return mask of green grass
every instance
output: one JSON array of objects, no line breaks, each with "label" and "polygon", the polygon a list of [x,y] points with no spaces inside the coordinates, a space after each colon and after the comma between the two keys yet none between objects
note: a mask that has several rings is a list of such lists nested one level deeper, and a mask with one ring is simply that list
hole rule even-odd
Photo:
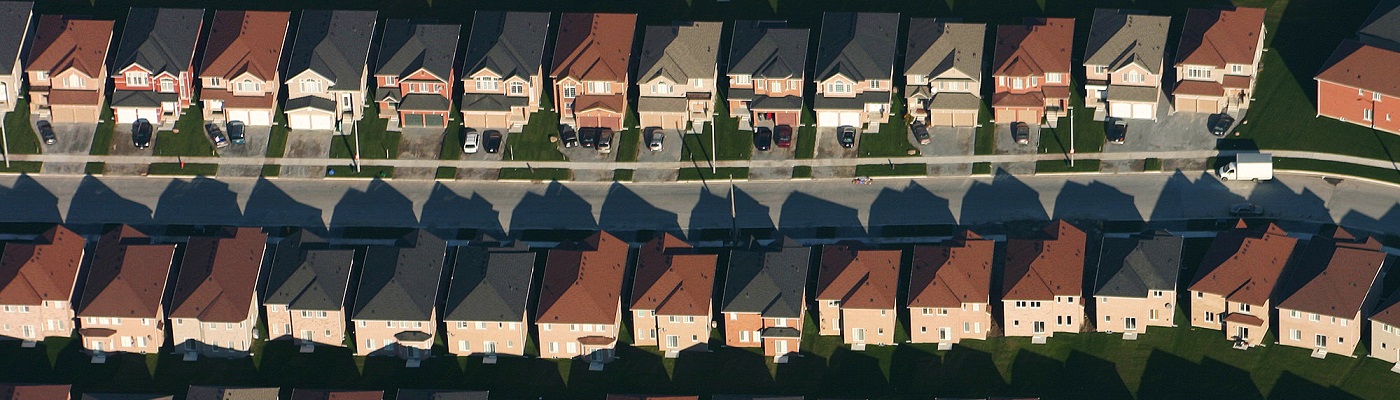
[{"label": "green grass", "polygon": [[545,161],[563,161],[567,159],[559,150],[559,144],[549,139],[553,138],[557,140],[559,133],[559,118],[557,113],[543,109],[532,114],[530,120],[520,133],[512,133],[506,143],[506,149],[502,149],[506,160]]},{"label": "green grass", "polygon": [[1148,158],[1144,160],[1144,164],[1143,171],[1162,171],[1162,163],[1161,159],[1157,158]]},{"label": "green grass", "polygon": [[711,170],[707,168],[684,168],[680,170],[678,180],[683,181],[692,180],[723,180],[731,178],[736,179],[747,179],[748,175],[748,169],[744,167],[726,167],[717,169],[715,173],[711,173]]},{"label": "green grass", "polygon": [[204,123],[202,112],[199,106],[191,106],[185,110],[175,125],[174,130],[160,131],[156,134],[153,155],[164,156],[212,157],[217,155],[214,147],[208,139],[203,127]]},{"label": "green grass", "polygon": [[[1070,105],[1076,108],[1073,120],[1073,145],[1077,153],[1093,153],[1102,152],[1106,141],[1106,135],[1103,122],[1093,120],[1093,109],[1083,107],[1083,100],[1078,90],[1071,90]],[[1060,119],[1057,128],[1049,129],[1044,128],[1040,129],[1039,152],[1044,153],[1068,154],[1071,142],[1071,120],[1067,116]],[[1076,80],[1073,87],[1079,87]]]},{"label": "green grass", "polygon": [[975,162],[972,166],[971,175],[990,175],[992,171],[991,164],[990,162]]},{"label": "green grass", "polygon": [[398,132],[392,132],[387,130],[388,119],[379,119],[377,106],[372,105],[365,107],[364,116],[356,125],[356,134],[333,136],[330,151],[330,158],[352,159],[355,154],[356,142],[360,147],[360,156],[364,159],[389,159],[397,157],[399,144],[402,139],[402,134]]},{"label": "green grass", "polygon": [[635,170],[627,169],[620,169],[614,171],[613,181],[628,182],[634,181],[633,180]]},{"label": "green grass", "polygon": [[979,121],[980,126],[975,129],[974,155],[991,155],[995,153],[995,142],[996,126],[992,121],[993,114],[986,101],[981,103],[979,114]]},{"label": "green grass", "polygon": [[280,176],[280,165],[272,164],[268,164],[262,166],[261,176],[266,177],[276,177]]},{"label": "green grass", "polygon": [[795,159],[810,159],[814,157],[816,145],[816,130],[815,126],[798,127],[796,141],[796,147],[794,155]]},{"label": "green grass", "polygon": [[615,161],[620,162],[633,162],[637,161],[641,141],[639,129],[629,128],[617,134],[614,151],[616,155]]},{"label": "green grass", "polygon": [[326,178],[392,178],[395,167],[389,166],[362,166],[361,171],[357,173],[353,166],[345,165],[327,166]]},{"label": "green grass", "polygon": [[1037,161],[1036,166],[1036,173],[1060,173],[1083,172],[1098,172],[1100,168],[1100,160],[1081,160],[1076,161],[1072,168],[1067,161],[1059,160],[1045,160]]},{"label": "green grass", "polygon": [[503,180],[519,180],[542,181],[565,181],[571,179],[571,170],[562,168],[502,168],[499,173],[498,179]]},{"label": "green grass", "polygon": [[[450,112],[443,135],[442,146],[439,153],[439,160],[459,160],[462,154],[462,143],[465,133],[462,125],[460,119],[461,114],[457,112]],[[452,103],[450,110],[459,110],[458,104]],[[508,133],[502,132],[503,136]]]},{"label": "green grass", "polygon": [[11,161],[9,167],[6,167],[4,163],[0,161],[0,173],[21,173],[32,174],[39,173],[42,167],[42,162],[34,161]]},{"label": "green grass", "polygon": [[41,150],[40,142],[30,123],[30,117],[27,101],[20,99],[15,103],[16,111],[8,113],[4,120],[4,136],[9,154],[39,154]]},{"label": "green grass", "polygon": [[274,115],[274,124],[270,130],[269,139],[266,156],[272,158],[279,158],[285,155],[286,146],[290,129],[287,124],[285,114],[281,113],[280,106],[278,110]]},{"label": "green grass", "polygon": [[907,157],[917,155],[919,150],[908,140],[907,124],[903,112],[906,110],[902,96],[895,95],[891,105],[891,115],[888,120],[880,124],[878,130],[874,133],[866,132],[861,134],[858,151],[859,157]]},{"label": "green grass", "polygon": [[111,108],[105,106],[101,115],[102,121],[106,121],[98,125],[96,129],[94,139],[90,151],[90,155],[108,155],[112,146],[115,123]]},{"label": "green grass", "polygon": [[1400,172],[1394,169],[1373,167],[1339,162],[1318,160],[1274,157],[1274,170],[1296,170],[1311,171],[1326,174],[1340,174],[1400,184]]},{"label": "green grass", "polygon": [[457,167],[438,167],[435,174],[435,179],[440,180],[455,180],[457,173]]},{"label": "green grass", "polygon": [[105,162],[90,162],[85,165],[85,169],[84,173],[90,175],[102,175],[105,171]]},{"label": "green grass", "polygon": [[148,170],[148,175],[166,175],[189,176],[215,176],[218,170],[218,164],[193,163],[186,163],[182,166],[179,162],[175,163],[154,163],[149,165]]},{"label": "green grass", "polygon": [[858,165],[855,170],[856,176],[923,176],[927,175],[927,164],[917,163],[919,164],[880,164]]},{"label": "green grass", "polygon": [[812,178],[812,166],[793,166],[792,178]]},{"label": "green grass", "polygon": [[700,134],[689,134],[683,135],[683,146],[681,150],[681,160],[705,163],[712,158],[720,160],[750,160],[753,149],[752,140],[752,132],[738,130],[738,120],[722,115],[716,115],[714,123],[706,124],[702,129]]}]

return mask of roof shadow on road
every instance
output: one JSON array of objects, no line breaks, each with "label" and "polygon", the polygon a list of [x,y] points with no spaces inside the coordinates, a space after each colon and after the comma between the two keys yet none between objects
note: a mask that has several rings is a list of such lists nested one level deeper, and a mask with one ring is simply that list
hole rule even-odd
[{"label": "roof shadow on road", "polygon": [[557,181],[549,184],[542,193],[529,192],[524,195],[512,211],[509,227],[511,235],[517,237],[526,229],[565,230],[595,230],[598,225],[593,213],[591,204]]},{"label": "roof shadow on road", "polygon": [[745,191],[738,187],[734,187],[732,194],[732,201],[734,213],[734,223],[740,229],[765,230],[773,230],[777,227],[772,220],[770,208],[755,199]]},{"label": "roof shadow on road", "polygon": [[610,187],[602,205],[598,220],[604,229],[624,231],[643,230],[655,230],[679,235],[678,214],[660,209],[647,200],[642,198],[622,184],[614,182]]},{"label": "roof shadow on road", "polygon": [[782,204],[778,228],[788,234],[804,229],[816,228],[815,234],[795,234],[799,237],[836,238],[855,237],[864,237],[867,233],[859,218],[859,213],[856,209],[801,192],[792,192]]},{"label": "roof shadow on road", "polygon": [[695,204],[690,213],[690,219],[685,227],[688,233],[686,238],[691,241],[699,240],[702,236],[701,231],[705,229],[728,229],[733,228],[733,217],[730,213],[730,196],[728,192],[715,193],[706,187],[701,189]]},{"label": "roof shadow on road", "polygon": [[1324,200],[1310,188],[1302,188],[1301,192],[1297,192],[1282,181],[1277,180],[1254,182],[1247,200],[1262,206],[1264,213],[1263,217],[1289,220],[1294,221],[1308,221],[1329,224],[1335,222]]},{"label": "roof shadow on road", "polygon": [[887,188],[882,189],[870,206],[867,224],[871,227],[871,231],[875,231],[874,227],[909,225],[954,224],[958,221],[950,210],[949,201],[934,194],[921,185],[912,181],[902,190]]},{"label": "roof shadow on road", "polygon": [[1056,198],[1052,218],[1072,220],[1089,219],[1116,221],[1141,221],[1143,217],[1134,202],[1134,197],[1099,181],[1095,181],[1085,184],[1072,181],[1066,181]]},{"label": "roof shadow on road", "polygon": [[1210,219],[1224,217],[1223,211],[1235,204],[1245,201],[1245,198],[1231,192],[1229,187],[1208,172],[1203,172],[1193,180],[1185,175],[1183,171],[1178,170],[1165,183],[1156,203],[1150,214],[1152,223],[1171,220]]},{"label": "roof shadow on road", "polygon": [[281,189],[278,184],[263,178],[259,178],[250,193],[244,211],[242,220],[244,225],[257,226],[291,226],[304,228],[319,236],[325,236],[327,232],[327,224],[324,220],[322,210],[297,201]]},{"label": "roof shadow on road", "polygon": [[[58,223],[64,221],[58,207],[58,198],[51,192],[27,174],[22,174],[17,177],[13,186],[7,188],[0,185],[0,199],[6,199],[0,202],[0,214],[5,216],[4,220],[15,222],[49,222]],[[10,218],[19,218],[14,221]]]},{"label": "roof shadow on road", "polygon": [[65,223],[72,224],[95,223],[123,223],[139,225],[149,223],[152,219],[152,210],[148,206],[127,199],[118,194],[96,177],[92,176],[85,176],[74,191]]},{"label": "roof shadow on road", "polygon": [[473,228],[492,235],[503,235],[505,232],[500,220],[500,213],[491,202],[482,197],[473,190],[468,198],[441,183],[436,183],[422,209],[420,221],[423,226],[429,228]]},{"label": "roof shadow on road", "polygon": [[364,190],[353,188],[347,190],[335,206],[331,221],[330,227],[364,226],[385,227],[412,227],[417,225],[417,218],[411,201],[389,183],[375,177]]},{"label": "roof shadow on road", "polygon": [[958,221],[962,225],[975,225],[984,223],[1023,220],[1044,221],[1049,219],[1044,206],[1039,199],[1039,193],[1013,175],[998,168],[990,184],[984,181],[975,181],[963,197],[961,204],[962,211]]},{"label": "roof shadow on road", "polygon": [[1350,228],[1356,228],[1373,231],[1382,231],[1388,228],[1400,225],[1400,204],[1394,204],[1384,214],[1377,216],[1371,216],[1355,210],[1350,210],[1340,218],[1336,224]]},{"label": "roof shadow on road", "polygon": [[175,179],[170,181],[161,195],[155,209],[154,222],[162,224],[217,225],[236,225],[241,219],[242,213],[237,202],[236,194],[230,190],[227,183],[206,177],[200,176],[190,180]]}]

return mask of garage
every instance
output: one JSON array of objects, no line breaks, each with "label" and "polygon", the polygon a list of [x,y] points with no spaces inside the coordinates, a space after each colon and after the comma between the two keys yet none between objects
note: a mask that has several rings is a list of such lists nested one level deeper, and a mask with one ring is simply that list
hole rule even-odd
[{"label": "garage", "polygon": [[429,127],[445,127],[445,119],[443,115],[437,114],[430,114],[424,116],[424,126]]},{"label": "garage", "polygon": [[640,122],[643,127],[659,127],[667,129],[684,129],[687,122],[686,117],[684,113],[673,113],[654,112],[641,115]]},{"label": "garage", "polygon": [[578,123],[580,128],[585,127],[604,127],[615,130],[621,130],[621,124],[620,117],[616,116],[604,116],[594,114],[596,115],[580,115],[578,118]]},{"label": "garage", "polygon": [[424,126],[424,115],[420,114],[403,114],[402,125],[404,127],[420,127]]},{"label": "garage", "polygon": [[51,107],[52,117],[52,122],[94,122],[98,120],[96,111],[96,107]]},{"label": "garage", "polygon": [[1033,124],[1037,125],[1040,124],[1041,120],[1039,113],[1033,109],[1022,109],[1016,111],[1016,116],[1015,121],[1024,122],[1028,124]]},{"label": "garage", "polygon": [[243,110],[229,109],[225,108],[225,121],[242,121],[246,123],[250,120],[247,110]]},{"label": "garage", "polygon": [[950,126],[963,127],[974,126],[976,123],[976,110],[930,110],[930,126]]},{"label": "garage", "polygon": [[463,114],[463,125],[467,127],[481,128],[496,127],[504,127],[508,125],[508,114],[496,113],[469,112]]},{"label": "garage", "polygon": [[1139,119],[1155,119],[1155,113],[1153,109],[1154,108],[1152,104],[1144,103],[1139,103],[1135,104],[1132,104],[1132,118]]},{"label": "garage", "polygon": [[1130,103],[1116,102],[1109,103],[1109,116],[1117,118],[1127,118],[1131,116],[1132,112],[1132,106]]},{"label": "garage", "polygon": [[1208,99],[1188,97],[1178,97],[1176,101],[1177,111],[1182,112],[1216,113],[1220,111],[1220,107],[1218,101],[1214,99]]},{"label": "garage", "polygon": [[271,121],[270,114],[262,111],[248,111],[249,119],[245,120],[247,125],[258,126],[271,126]]},{"label": "garage", "polygon": [[860,126],[860,111],[824,111],[818,113],[818,126],[828,127],[847,126]]}]

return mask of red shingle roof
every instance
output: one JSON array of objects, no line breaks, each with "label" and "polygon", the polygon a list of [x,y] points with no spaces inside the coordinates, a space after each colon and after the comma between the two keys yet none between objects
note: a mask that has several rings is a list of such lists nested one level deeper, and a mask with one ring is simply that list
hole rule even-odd
[{"label": "red shingle roof", "polygon": [[43,15],[39,20],[26,69],[34,71],[48,71],[52,76],[71,69],[76,69],[90,78],[97,78],[106,70],[105,62],[113,33],[114,21],[72,19],[61,15]]},{"label": "red shingle roof", "polygon": [[1052,300],[1056,296],[1081,296],[1085,261],[1086,233],[1062,220],[1058,220],[1043,229],[1050,239],[1009,239],[1006,246],[1006,261],[1002,299],[1007,300]]},{"label": "red shingle roof", "polygon": [[565,243],[549,251],[538,306],[536,323],[568,323],[611,324],[615,322],[629,246],[621,240],[610,234],[600,231],[578,243]]},{"label": "red shingle roof", "polygon": [[1295,272],[1291,273],[1295,280],[1302,280],[1291,286],[1296,288],[1280,303],[1278,307],[1343,318],[1351,318],[1360,311],[1373,283],[1377,278],[1387,254],[1381,250],[1381,243],[1373,238],[1357,238],[1338,226],[1330,238],[1319,235],[1310,240],[1301,257]]},{"label": "red shingle roof", "polygon": [[246,72],[268,82],[275,77],[288,27],[289,13],[280,11],[241,11],[219,10],[215,14],[211,27],[199,76],[214,76],[232,79]]},{"label": "red shingle roof", "polygon": [[1395,73],[1395,66],[1400,64],[1400,53],[1348,40],[1340,44],[1331,57],[1323,71],[1318,74],[1316,79],[1339,84],[1354,88],[1370,90],[1392,96],[1400,96],[1400,74]]},{"label": "red shingle roof", "polygon": [[896,301],[901,250],[860,249],[860,244],[842,243],[823,246],[816,300],[840,300],[842,308],[865,309],[895,309]]},{"label": "red shingle roof", "polygon": [[1177,55],[1176,64],[1207,65],[1223,68],[1228,64],[1253,65],[1260,41],[1259,36],[1263,30],[1265,9],[1259,8],[1238,7],[1232,10],[1192,9],[1188,11],[1180,39]]},{"label": "red shingle roof", "polygon": [[229,237],[191,237],[185,250],[184,259],[177,279],[170,318],[192,318],[202,322],[234,323],[247,320],[253,300],[268,236],[259,228],[227,228],[222,234]]},{"label": "red shingle roof", "polygon": [[561,16],[555,47],[551,77],[558,78],[567,76],[583,81],[626,82],[636,21],[636,14],[576,13],[566,13]]},{"label": "red shingle roof", "polygon": [[653,310],[659,315],[679,315],[698,316],[709,315],[717,263],[717,254],[696,254],[691,245],[668,233],[643,245],[639,251],[631,303],[631,310]]},{"label": "red shingle roof", "polygon": [[5,245],[3,257],[0,261],[0,304],[40,306],[43,301],[72,301],[75,287],[75,281],[82,263],[86,239],[59,224],[40,235],[33,243],[9,243]]},{"label": "red shingle roof", "polygon": [[1028,18],[1024,24],[1016,25],[1000,25],[997,30],[994,69],[994,76],[1027,76],[1044,74],[1048,72],[1067,74],[1071,72],[1071,55],[1073,43],[1074,18]]},{"label": "red shingle roof", "polygon": [[346,391],[326,390],[294,389],[291,398],[294,400],[383,400],[384,391]]},{"label": "red shingle roof", "polygon": [[176,246],[172,244],[152,244],[146,235],[127,225],[121,225],[110,230],[99,239],[83,292],[82,308],[77,315],[82,317],[161,318],[158,314],[172,263]]},{"label": "red shingle roof", "polygon": [[995,242],[983,239],[972,231],[963,231],[958,237],[937,246],[914,246],[908,303],[910,307],[958,308],[964,303],[988,303],[990,295],[991,266],[994,256]]},{"label": "red shingle roof", "polygon": [[1233,229],[1217,234],[1204,258],[1197,276],[1189,290],[1220,295],[1233,302],[1241,302],[1254,305],[1262,305],[1270,298],[1285,267],[1297,243],[1297,239],[1289,237],[1282,229],[1271,223],[1261,229],[1251,229],[1241,219]]},{"label": "red shingle roof", "polygon": [[71,399],[71,385],[0,385],[0,400],[66,400]]}]

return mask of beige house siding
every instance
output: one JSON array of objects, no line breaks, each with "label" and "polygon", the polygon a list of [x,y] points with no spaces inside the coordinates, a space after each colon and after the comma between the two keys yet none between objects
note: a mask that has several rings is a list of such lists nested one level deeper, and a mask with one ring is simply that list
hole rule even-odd
[{"label": "beige house siding", "polygon": [[[619,302],[615,321],[611,324],[580,324],[558,323],[539,323],[540,357],[550,359],[564,359],[591,355],[592,351],[600,348],[605,349],[615,349],[618,328],[621,324],[621,307]],[[589,336],[602,336],[614,339],[610,344],[599,346],[583,346],[578,339]]]},{"label": "beige house siding", "polygon": [[[91,351],[139,353],[143,354],[157,352],[165,340],[164,323],[160,318],[129,318],[85,317],[80,321],[82,329],[89,329],[98,328],[115,330],[114,334],[107,337],[83,337],[83,343],[84,348]],[[163,307],[157,310],[157,315],[165,315]]]},{"label": "beige house siding", "polygon": [[70,337],[73,330],[74,313],[67,301],[45,301],[38,305],[0,305],[0,330],[0,339],[13,339],[39,341],[49,337]]},{"label": "beige house siding", "polygon": [[0,75],[0,82],[3,82],[5,86],[4,91],[4,101],[0,101],[0,112],[10,112],[15,110],[16,104],[21,94],[19,90],[22,85],[24,71],[19,67],[23,64],[17,59],[14,63],[14,67],[8,74]]},{"label": "beige house siding", "polygon": [[[656,346],[663,351],[678,351],[687,349],[708,342],[711,318],[709,314],[697,316],[669,315],[657,315],[654,310],[633,310],[633,324],[635,331],[633,344],[643,346]],[[668,336],[676,336],[675,347],[668,342]]]},{"label": "beige house siding", "polygon": [[1371,342],[1369,348],[1370,356],[1391,363],[1400,363],[1400,327],[1390,325],[1376,321],[1371,321],[1370,325],[1371,335],[1370,333]]},{"label": "beige house siding", "polygon": [[[528,326],[524,313],[518,321],[446,321],[446,343],[448,352],[461,356],[477,354],[494,355],[505,355],[524,356],[528,331]],[[494,352],[488,352],[488,342],[494,345]]]},{"label": "beige house siding", "polygon": [[[434,341],[431,337],[423,343],[401,343],[393,336],[399,333],[411,331],[421,331],[435,337],[436,329],[436,312],[435,310],[428,320],[418,321],[353,320],[355,336],[357,342],[355,347],[357,356],[367,356],[373,354],[384,354],[389,351],[396,352],[403,348],[411,347],[429,351]],[[395,344],[391,349],[389,344]]]},{"label": "beige house siding", "polygon": [[[352,100],[350,109],[352,121],[359,121],[363,116],[363,110],[365,102],[365,83],[368,78],[367,70],[363,71],[358,81],[362,82],[358,90],[330,90],[332,83],[309,70],[290,78],[286,82],[287,96],[288,100],[306,97],[317,97],[333,101],[336,105],[335,113],[338,118],[343,106],[341,99],[344,94],[351,94]],[[304,79],[313,79],[321,82],[322,91],[303,91],[301,84]],[[289,111],[288,114],[296,114],[296,111]]]},{"label": "beige house siding", "polygon": [[[1250,78],[1250,88],[1246,90],[1247,95],[1240,104],[1238,108],[1248,108],[1257,82],[1259,65],[1262,61],[1262,56],[1267,29],[1261,26],[1259,37],[1252,63],[1247,65],[1240,64],[1241,72],[1233,72],[1233,64],[1227,65],[1222,69],[1212,65],[1179,64],[1175,66],[1177,81],[1189,80],[1212,81],[1216,83],[1222,83],[1225,75],[1246,76]],[[1188,78],[1187,70],[1191,68],[1206,68],[1212,70],[1210,79],[1194,78]],[[1210,96],[1190,96],[1194,98],[1215,99],[1223,103],[1230,94],[1228,89],[1225,96],[1220,97]]]},{"label": "beige house siding", "polygon": [[[1161,74],[1152,74],[1147,69],[1135,64],[1130,64],[1122,67],[1117,70],[1111,70],[1104,73],[1097,73],[1097,65],[1085,65],[1087,81],[1103,81],[1110,85],[1145,87],[1157,88],[1160,92]],[[1104,99],[1099,96],[1098,90],[1106,89],[1107,85],[1095,85],[1085,84],[1086,94],[1085,99],[1087,107],[1105,107]],[[1143,82],[1128,82],[1127,77],[1131,71],[1143,77]]]},{"label": "beige house siding", "polygon": [[1223,330],[1223,317],[1226,310],[1226,306],[1224,298],[1218,295],[1196,291],[1190,291],[1190,297],[1191,301],[1190,314],[1191,326],[1201,328],[1205,328],[1219,330]]},{"label": "beige house siding", "polygon": [[301,310],[289,310],[288,306],[271,304],[266,307],[269,335],[272,340],[281,340],[294,339],[299,344],[303,344],[309,335],[311,343],[335,346],[343,346],[345,337],[345,319],[342,310],[319,311],[305,310],[306,314]]},{"label": "beige house siding", "polygon": [[[1085,313],[1079,296],[1057,296],[1057,299],[1047,300],[1022,300],[1006,299],[1002,300],[1004,320],[1002,326],[1006,336],[1034,337],[1032,336],[1051,337],[1058,332],[1075,333],[1079,332]],[[1043,324],[1043,330],[1037,333],[1035,329],[1037,321]],[[1015,307],[1018,301],[1027,303],[1021,307]],[[1032,306],[1032,302],[1039,302],[1039,307]]]},{"label": "beige house siding", "polygon": [[[509,111],[461,111],[462,120],[465,126],[480,128],[507,128],[503,126],[493,126],[493,122],[504,118],[509,123],[517,122],[522,123],[527,122],[533,113],[539,111],[541,101],[540,97],[544,90],[542,69],[538,69],[527,79],[516,77],[500,81],[496,90],[477,89],[475,78],[484,76],[499,77],[498,75],[486,70],[481,70],[465,74],[460,83],[465,94],[496,94],[512,97],[528,97],[525,107],[514,107]],[[524,95],[511,96],[507,93],[512,82],[519,82],[524,84]],[[579,85],[577,94],[584,94],[585,87]],[[556,94],[562,96],[562,91]]]},{"label": "beige house siding", "polygon": [[[984,303],[964,303],[962,307],[956,308],[931,308],[913,307],[909,308],[910,318],[910,340],[914,343],[958,343],[965,339],[985,340],[991,325],[991,315],[989,305]],[[945,333],[940,334],[940,329],[945,329]],[[946,339],[941,339],[940,335],[946,335]]]},{"label": "beige house siding", "polygon": [[[1148,326],[1165,327],[1175,326],[1174,315],[1176,297],[1174,291],[1154,291],[1145,298],[1129,297],[1099,296],[1094,297],[1095,307],[1095,326],[1097,332],[1122,333],[1145,333]],[[1134,318],[1136,329],[1128,329],[1125,318]]]},{"label": "beige house siding", "polygon": [[1319,348],[1317,335],[1323,336],[1325,345],[1320,347],[1330,353],[1353,356],[1357,345],[1361,339],[1361,323],[1359,312],[1348,318],[1342,318],[1281,308],[1277,311],[1280,319],[1278,323],[1279,332],[1278,337],[1279,344],[1312,350]]},{"label": "beige house siding", "polygon": [[[894,310],[842,308],[840,319],[844,328],[842,334],[844,343],[849,344],[891,345],[895,344],[894,338],[897,314]],[[863,338],[857,337],[858,330],[863,333]]]}]

